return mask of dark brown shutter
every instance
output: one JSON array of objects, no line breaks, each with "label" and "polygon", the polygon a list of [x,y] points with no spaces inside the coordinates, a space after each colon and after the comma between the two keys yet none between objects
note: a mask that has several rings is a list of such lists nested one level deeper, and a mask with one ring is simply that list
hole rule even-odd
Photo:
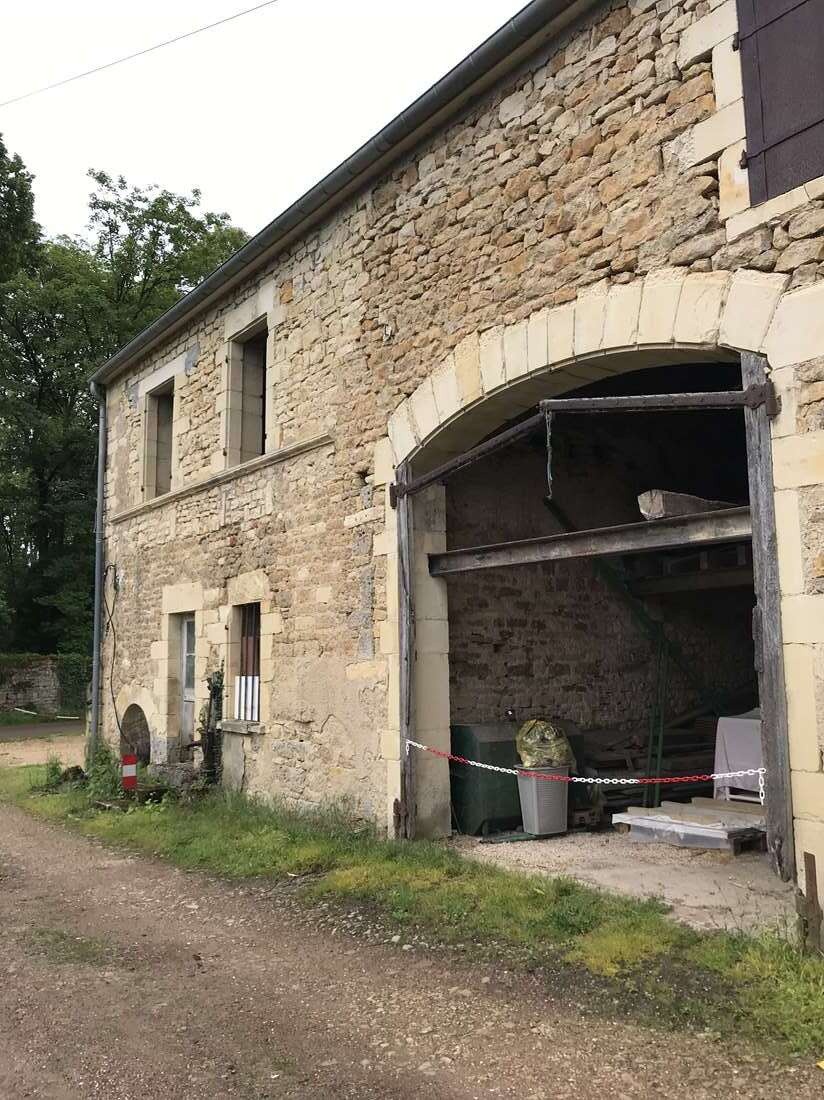
[{"label": "dark brown shutter", "polygon": [[755,204],[784,193],[824,173],[824,0],[737,0],[746,125],[746,150],[751,202]]},{"label": "dark brown shutter", "polygon": [[252,603],[241,606],[241,633],[240,676],[260,676],[260,603]]}]

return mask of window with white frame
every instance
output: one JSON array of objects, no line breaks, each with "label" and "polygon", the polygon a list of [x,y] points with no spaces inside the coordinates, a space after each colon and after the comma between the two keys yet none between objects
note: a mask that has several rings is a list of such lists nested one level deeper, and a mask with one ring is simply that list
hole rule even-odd
[{"label": "window with white frame", "polygon": [[227,409],[227,430],[226,445],[227,465],[231,466],[248,461],[265,453],[267,429],[266,418],[266,371],[268,330],[263,320],[248,332],[232,340],[229,347],[229,359]]},{"label": "window with white frame", "polygon": [[234,689],[234,716],[236,720],[258,722],[260,715],[260,636],[261,616],[260,603],[248,603],[235,608],[238,648]]}]

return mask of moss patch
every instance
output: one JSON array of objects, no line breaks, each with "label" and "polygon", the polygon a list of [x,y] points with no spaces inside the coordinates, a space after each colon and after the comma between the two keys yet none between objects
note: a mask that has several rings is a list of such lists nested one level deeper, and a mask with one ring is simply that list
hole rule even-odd
[{"label": "moss patch", "polygon": [[41,928],[35,930],[29,938],[28,947],[36,954],[57,965],[75,964],[104,965],[112,961],[113,953],[109,946],[99,940],[76,935],[61,929]]}]

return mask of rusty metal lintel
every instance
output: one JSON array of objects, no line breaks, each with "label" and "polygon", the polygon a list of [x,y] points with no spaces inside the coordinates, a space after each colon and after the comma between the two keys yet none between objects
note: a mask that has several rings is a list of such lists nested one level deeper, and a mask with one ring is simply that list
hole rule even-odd
[{"label": "rusty metal lintel", "polygon": [[389,501],[394,509],[401,497],[413,494],[452,475],[542,426],[547,425],[549,446],[549,424],[546,416],[557,413],[704,411],[711,409],[754,409],[765,405],[768,417],[774,418],[780,410],[780,403],[771,381],[761,384],[754,384],[743,390],[735,390],[674,394],[603,397],[557,398],[541,401],[538,414],[527,419],[429,472],[404,484],[392,483],[389,487]]},{"label": "rusty metal lintel", "polygon": [[391,506],[395,508],[401,497],[412,494],[438,482],[522,437],[529,434],[545,422],[544,414],[540,413],[529,418],[436,468],[429,473],[410,481],[406,484],[394,483],[389,486],[389,497]]},{"label": "rusty metal lintel", "polygon": [[743,390],[734,390],[671,394],[581,398],[554,398],[540,402],[540,407],[544,412],[555,413],[631,412],[702,411],[713,409],[757,408],[764,405],[770,417],[776,416],[781,409],[771,381],[750,386]]}]

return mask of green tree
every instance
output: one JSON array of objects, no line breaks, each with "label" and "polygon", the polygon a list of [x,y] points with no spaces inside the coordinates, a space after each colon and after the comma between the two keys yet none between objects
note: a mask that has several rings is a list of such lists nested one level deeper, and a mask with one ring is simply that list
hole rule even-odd
[{"label": "green tree", "polygon": [[14,275],[19,269],[32,267],[38,254],[41,231],[34,218],[34,199],[32,187],[32,177],[26,170],[19,155],[10,156],[0,135],[0,283]]},{"label": "green tree", "polygon": [[[97,410],[86,381],[90,372],[183,295],[246,240],[246,234],[231,225],[227,214],[199,213],[200,193],[183,196],[155,188],[140,189],[100,172],[92,172],[96,188],[90,199],[89,235],[82,237],[62,237],[42,243],[34,265],[22,265],[0,285],[0,626],[0,648],[39,652],[86,651],[90,645]],[[7,606],[5,628],[1,608]]]}]

